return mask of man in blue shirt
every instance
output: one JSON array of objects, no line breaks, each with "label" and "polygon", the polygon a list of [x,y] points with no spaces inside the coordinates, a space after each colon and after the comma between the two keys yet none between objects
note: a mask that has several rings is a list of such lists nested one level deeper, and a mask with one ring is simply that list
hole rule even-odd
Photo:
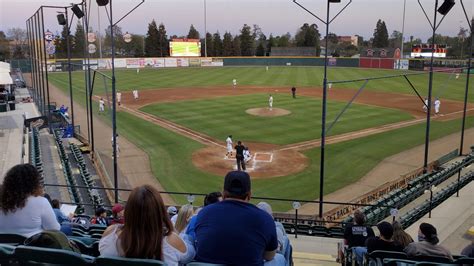
[{"label": "man in blue shirt", "polygon": [[196,248],[197,252],[196,261],[230,265],[263,265],[265,260],[269,261],[274,258],[278,244],[275,223],[270,215],[249,203],[251,196],[251,190],[250,177],[246,172],[240,171],[232,171],[227,174],[225,178],[223,195],[224,201],[212,204],[202,209],[197,216],[196,227]]}]

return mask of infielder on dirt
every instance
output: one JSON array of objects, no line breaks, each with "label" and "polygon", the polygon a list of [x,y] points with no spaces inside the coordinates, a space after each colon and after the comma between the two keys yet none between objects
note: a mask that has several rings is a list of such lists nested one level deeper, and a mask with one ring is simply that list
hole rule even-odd
[{"label": "infielder on dirt", "polygon": [[424,102],[423,108],[424,112],[427,112],[428,106],[428,98],[426,98],[425,97]]},{"label": "infielder on dirt", "polygon": [[235,89],[237,85],[237,80],[235,79],[233,79],[232,83],[233,85],[234,90]]},{"label": "infielder on dirt", "polygon": [[437,115],[438,115],[440,110],[440,106],[441,102],[440,103],[439,97],[437,97],[434,103],[435,113]]},{"label": "infielder on dirt", "polygon": [[272,110],[273,102],[273,98],[271,94],[269,96],[268,104],[269,102],[269,106],[270,112]]},{"label": "infielder on dirt", "polygon": [[226,146],[227,152],[225,156],[226,160],[229,156],[232,157],[233,150],[233,146],[232,135],[229,135],[226,140]]},{"label": "infielder on dirt", "polygon": [[117,92],[116,94],[116,98],[118,99],[116,99],[119,106],[121,105],[121,96],[122,96],[121,92]]},{"label": "infielder on dirt", "polygon": [[99,104],[99,113],[103,113],[105,109],[104,106],[105,106],[105,102],[102,97],[101,99],[100,97]]}]

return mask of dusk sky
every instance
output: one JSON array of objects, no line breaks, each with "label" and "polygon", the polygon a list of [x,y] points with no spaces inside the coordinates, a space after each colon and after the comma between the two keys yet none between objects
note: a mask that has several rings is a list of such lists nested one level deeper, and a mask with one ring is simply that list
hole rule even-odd
[{"label": "dusk sky", "polygon": [[[298,28],[305,22],[316,23],[319,27],[321,34],[324,34],[324,25],[303,10],[290,0],[207,0],[207,31],[213,33],[218,30],[222,36],[226,30],[234,34],[238,33],[245,22],[250,25],[258,24],[267,36],[271,33],[279,35],[289,32],[293,36]],[[186,35],[192,23],[203,36],[204,31],[204,0],[145,0],[145,3],[119,24],[124,32],[142,34],[146,33],[148,23],[154,18],[158,23],[163,22],[169,35]],[[366,39],[372,37],[376,22],[380,18],[386,22],[389,34],[394,30],[402,30],[403,0],[353,0],[352,4],[331,24],[330,31],[340,35],[361,35]],[[25,21],[42,5],[66,5],[75,1],[51,0],[0,0],[0,30],[4,31],[12,27],[25,27]],[[411,36],[420,37],[424,41],[431,36],[431,29],[416,0],[407,0],[405,30],[405,41]],[[452,36],[456,35],[459,31],[460,26],[468,27],[460,4],[460,0],[456,0],[456,4],[438,29],[439,33]],[[137,0],[114,0],[114,18],[119,18],[140,1]],[[325,14],[325,0],[300,0],[299,3],[305,6],[322,18]],[[55,10],[45,10],[45,27],[54,32],[60,31],[60,27],[57,23]],[[98,30],[96,1],[92,0],[92,12],[91,25],[94,30]],[[434,0],[421,0],[431,19],[433,15]],[[334,16],[349,0],[342,0],[341,4],[331,4]],[[474,1],[464,0],[470,18],[473,13]],[[102,33],[105,27],[107,17],[102,7],[100,12]]]}]

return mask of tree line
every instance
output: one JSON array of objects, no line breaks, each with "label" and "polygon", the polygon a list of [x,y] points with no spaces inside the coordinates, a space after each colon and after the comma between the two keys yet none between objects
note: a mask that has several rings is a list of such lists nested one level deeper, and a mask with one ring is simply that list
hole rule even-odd
[{"label": "tree line", "polygon": [[[226,30],[223,35],[218,31],[213,33],[207,32],[203,35],[191,24],[187,35],[180,36],[174,35],[168,35],[165,25],[152,20],[149,24],[145,35],[131,34],[131,42],[125,42],[122,27],[114,26],[114,44],[117,57],[166,57],[170,55],[169,46],[170,40],[178,38],[197,39],[201,40],[201,56],[217,57],[222,56],[269,56],[273,47],[314,47],[315,55],[319,56],[326,42],[321,37],[318,26],[314,24],[305,23],[296,29],[294,36],[289,33],[274,36],[273,34],[266,35],[257,24],[252,25],[244,24],[237,34],[232,34]],[[359,36],[357,46],[349,42],[341,42],[335,33],[328,33],[328,53],[333,56],[353,56],[368,48],[400,48],[402,41],[402,32],[395,30],[389,35],[386,23],[380,19],[376,23],[372,38],[365,40]],[[26,30],[19,28],[11,28],[6,33],[0,30],[0,60],[26,58],[29,54]],[[61,32],[56,34],[54,42],[56,46],[55,58],[63,58],[67,57],[66,37],[70,34],[71,46],[71,56],[80,58],[87,50],[87,42],[84,29],[79,21],[75,28],[74,34],[67,32],[67,26],[63,27]],[[448,57],[457,58],[466,58],[470,41],[470,35],[467,29],[460,27],[458,34],[454,36],[445,36],[438,33],[435,37],[435,43],[440,44],[446,44],[448,48]],[[105,29],[105,33],[93,43],[97,46],[97,51],[93,56],[98,57],[99,41],[102,48],[102,56],[111,56],[111,41],[110,26]],[[404,54],[410,53],[413,44],[421,44],[422,40],[413,36],[405,37],[404,46]],[[431,42],[431,38],[426,41]]]}]

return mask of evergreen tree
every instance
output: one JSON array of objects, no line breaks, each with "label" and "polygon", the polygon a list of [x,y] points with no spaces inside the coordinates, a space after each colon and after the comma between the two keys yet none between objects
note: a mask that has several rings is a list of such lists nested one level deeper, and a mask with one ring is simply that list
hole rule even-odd
[{"label": "evergreen tree", "polygon": [[[59,58],[67,58],[67,43],[68,29],[66,25],[64,25],[62,30],[60,36],[56,36],[55,40],[54,40],[56,48],[55,47],[56,53],[56,57]],[[72,45],[72,38],[70,38],[70,45]]]},{"label": "evergreen tree", "polygon": [[187,36],[188,39],[200,39],[200,35],[198,31],[197,31],[193,25],[194,24],[191,24],[188,35]]},{"label": "evergreen tree", "polygon": [[291,46],[290,39],[291,41],[291,34],[289,33],[286,34],[281,36],[277,36],[276,38],[276,42],[278,47],[287,47]]},{"label": "evergreen tree", "polygon": [[70,46],[74,48],[70,51],[73,51],[72,54],[77,57],[83,57],[84,53],[85,43],[85,34],[84,29],[81,23],[78,22],[76,27],[76,31],[73,40],[73,44],[74,45]]},{"label": "evergreen tree", "polygon": [[378,48],[385,48],[389,46],[388,33],[387,28],[385,22],[380,19],[377,22],[376,27],[374,31],[373,38],[373,44],[372,42],[373,47]]},{"label": "evergreen tree", "polygon": [[145,55],[148,57],[156,57],[160,55],[159,44],[159,34],[157,26],[155,20],[153,19],[151,23],[148,24],[148,30],[145,39]]},{"label": "evergreen tree", "polygon": [[276,46],[276,41],[272,34],[270,34],[267,44],[266,49],[266,53],[270,55],[271,55],[271,51],[272,47]]},{"label": "evergreen tree", "polygon": [[243,28],[239,31],[241,32],[240,39],[240,45],[241,55],[244,56],[252,56],[254,55],[254,51],[255,41],[254,36],[251,32],[251,27],[246,24],[244,24]]},{"label": "evergreen tree", "polygon": [[219,32],[217,32],[213,34],[213,42],[214,56],[222,56],[223,54],[223,42],[222,40]]},{"label": "evergreen tree", "polygon": [[215,56],[214,51],[213,39],[212,35],[208,32],[207,34],[206,32],[206,43],[207,55],[208,57],[212,57]]},{"label": "evergreen tree", "polygon": [[[123,35],[121,27],[117,26],[114,26],[113,30],[113,34],[115,50],[116,55],[122,55],[123,53],[124,45],[125,43],[123,39]],[[110,25],[106,28],[106,32],[104,40],[104,46],[106,51],[108,51],[108,54],[111,54],[111,42],[112,44]]]},{"label": "evergreen tree", "polygon": [[232,44],[233,50],[232,56],[240,56],[242,55],[241,48],[241,43],[240,36],[235,36],[233,40],[233,46]]},{"label": "evergreen tree", "polygon": [[169,56],[169,41],[167,36],[165,27],[163,23],[160,23],[159,27],[158,28],[158,38],[159,56],[161,57],[165,57]]},{"label": "evergreen tree", "polygon": [[266,48],[265,50],[264,42],[259,42],[259,45],[258,43],[256,50],[256,54],[254,55],[259,56],[265,56]]},{"label": "evergreen tree", "polygon": [[231,34],[232,33],[226,32],[223,37],[223,56],[232,56],[233,54],[233,38]]},{"label": "evergreen tree", "polygon": [[4,32],[2,31],[0,31],[0,61],[5,61],[5,60],[10,58],[10,54],[8,41]]}]

